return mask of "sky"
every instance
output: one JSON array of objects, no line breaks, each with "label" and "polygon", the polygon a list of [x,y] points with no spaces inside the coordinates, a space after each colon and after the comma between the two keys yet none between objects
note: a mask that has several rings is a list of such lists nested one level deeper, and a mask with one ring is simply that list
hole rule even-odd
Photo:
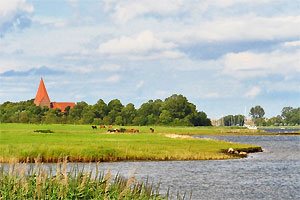
[{"label": "sky", "polygon": [[134,103],[137,108],[143,103],[151,99],[163,99],[174,94],[181,94],[187,97],[190,102],[194,103],[199,111],[205,111],[210,118],[218,118],[230,114],[248,114],[251,107],[258,105],[263,106],[267,118],[281,114],[281,109],[286,106],[300,107],[300,0],[119,0],[65,0],[0,0],[0,102],[34,99],[41,76],[44,79],[51,101],[85,101],[90,104],[94,104],[101,98],[107,103],[114,98],[120,99],[123,104]]}]

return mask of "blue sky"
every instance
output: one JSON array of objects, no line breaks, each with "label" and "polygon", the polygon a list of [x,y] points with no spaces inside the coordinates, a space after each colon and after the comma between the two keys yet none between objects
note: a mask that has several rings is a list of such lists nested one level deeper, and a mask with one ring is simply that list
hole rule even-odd
[{"label": "blue sky", "polygon": [[204,111],[213,119],[229,114],[246,114],[252,106],[260,105],[265,109],[267,117],[279,114],[284,106],[300,107],[300,0],[184,0],[162,0],[158,1],[142,0],[88,0],[84,1],[70,0],[65,1],[53,0],[0,0],[0,102],[25,100],[34,98],[41,75],[43,77],[50,97],[52,101],[85,101],[93,105],[100,98],[107,102],[117,97],[124,104],[131,102],[137,106],[151,99],[163,99],[175,93],[183,94],[192,102],[197,105],[198,110]]}]

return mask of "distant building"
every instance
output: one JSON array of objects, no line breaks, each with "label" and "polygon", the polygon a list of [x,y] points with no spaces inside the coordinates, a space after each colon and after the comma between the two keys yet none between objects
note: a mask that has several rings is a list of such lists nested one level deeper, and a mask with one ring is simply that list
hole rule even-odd
[{"label": "distant building", "polygon": [[39,86],[37,91],[36,96],[34,100],[34,104],[37,106],[46,107],[53,109],[60,109],[63,113],[67,107],[73,108],[75,105],[75,103],[73,102],[51,102],[46,89],[43,79],[41,78]]},{"label": "distant building", "polygon": [[212,126],[223,126],[223,119],[222,118],[220,119],[211,119],[211,122]]},{"label": "distant building", "polygon": [[247,125],[254,126],[255,125],[254,121],[250,118],[245,118],[245,120],[244,124]]}]

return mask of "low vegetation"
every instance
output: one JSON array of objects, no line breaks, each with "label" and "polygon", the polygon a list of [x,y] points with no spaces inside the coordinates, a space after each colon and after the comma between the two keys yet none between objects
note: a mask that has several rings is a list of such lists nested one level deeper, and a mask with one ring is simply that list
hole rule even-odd
[{"label": "low vegetation", "polygon": [[49,168],[45,169],[39,162],[34,167],[23,164],[16,164],[10,165],[10,169],[6,169],[2,166],[0,169],[0,198],[3,199],[129,199],[148,199],[167,199],[167,195],[159,195],[159,188],[147,182],[143,183],[138,182],[134,177],[128,178],[124,178],[119,175],[112,175],[109,171],[105,173],[96,168],[95,172],[85,172],[81,169],[74,167],[69,169],[66,162],[58,164],[56,169]]},{"label": "low vegetation", "polygon": [[[229,148],[239,149],[252,148],[256,145],[237,144],[228,142],[205,139],[183,138],[172,138],[164,136],[167,134],[230,134],[230,131],[236,131],[240,134],[243,134],[244,129],[226,129],[186,127],[151,127],[155,130],[152,134],[149,127],[125,127],[130,128],[138,129],[140,133],[108,133],[106,129],[93,129],[88,125],[65,125],[55,124],[51,125],[17,124],[7,123],[9,124],[0,124],[1,133],[0,142],[0,162],[21,161],[33,162],[37,158],[43,162],[56,162],[65,157],[71,162],[119,161],[128,160],[196,160],[219,159],[227,159],[235,157],[221,152]],[[33,130],[50,130],[54,132],[50,134],[37,133]]]},{"label": "low vegetation", "polygon": [[48,129],[46,130],[34,130],[34,132],[39,133],[53,133],[53,131]]}]

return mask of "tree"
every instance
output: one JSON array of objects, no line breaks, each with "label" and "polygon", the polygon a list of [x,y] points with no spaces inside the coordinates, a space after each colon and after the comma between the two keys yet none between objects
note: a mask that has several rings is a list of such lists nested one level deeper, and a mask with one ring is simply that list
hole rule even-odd
[{"label": "tree", "polygon": [[192,116],[190,120],[190,123],[191,121],[192,125],[197,126],[211,126],[211,122],[209,118],[208,120],[206,113],[205,113],[201,111],[199,112],[195,112]]},{"label": "tree", "polygon": [[172,118],[174,119],[176,118],[180,119],[184,119],[186,116],[191,114],[196,111],[196,106],[193,104],[188,102],[187,98],[182,95],[173,94],[173,95],[165,99],[165,100],[162,106],[162,110],[166,110],[170,113]]},{"label": "tree", "polygon": [[[131,102],[124,107],[118,99],[111,100],[108,105],[101,99],[94,105],[90,105],[83,101],[76,104],[73,108],[67,107],[63,113],[58,109],[54,110],[47,107],[40,107],[35,105],[33,99],[25,101],[15,102],[5,102],[0,105],[0,122],[16,123],[20,122],[27,123],[75,123],[88,124],[92,123],[97,124],[106,124],[139,125],[150,125],[159,124],[185,126],[195,126],[210,125],[210,121],[204,112],[198,112],[195,105],[191,103],[182,95],[174,94],[163,101],[159,99],[155,100],[150,100],[147,102],[142,104],[140,108],[137,110]],[[290,117],[291,121],[298,120],[293,117]]]},{"label": "tree", "polygon": [[122,107],[121,115],[123,120],[123,124],[127,125],[131,125],[133,122],[134,117],[135,119],[136,114],[136,110],[133,104],[131,103],[127,104],[123,109]]},{"label": "tree", "polygon": [[109,116],[105,116],[103,119],[103,124],[111,125],[113,122],[112,120]]},{"label": "tree", "polygon": [[282,109],[282,113],[281,115],[283,119],[285,125],[299,125],[300,123],[300,107],[298,108],[289,107],[285,107]]},{"label": "tree", "polygon": [[279,115],[275,116],[277,117],[273,117],[267,120],[267,125],[269,126],[273,125],[278,126],[282,124],[283,124],[283,120],[281,116]]},{"label": "tree", "polygon": [[166,110],[163,110],[160,115],[159,118],[160,123],[164,125],[167,125],[171,123],[173,119],[172,120],[172,116],[170,112]]},{"label": "tree", "polygon": [[96,104],[93,106],[94,114],[95,112],[95,117],[98,118],[103,119],[108,113],[108,107],[106,103],[101,99],[99,100],[98,100]]},{"label": "tree", "polygon": [[263,117],[265,113],[264,109],[260,106],[258,105],[254,107],[253,106],[250,110],[250,113],[249,113],[252,118],[252,119],[256,119],[263,118]]},{"label": "tree", "polygon": [[115,99],[111,100],[108,104],[108,108],[109,112],[113,110],[119,112],[121,112],[122,108],[124,107],[119,99]]},{"label": "tree", "polygon": [[114,123],[115,123],[116,118],[117,116],[121,116],[121,112],[123,108],[124,107],[120,101],[121,100],[115,99],[113,100],[111,100],[108,104],[108,110],[109,112],[107,116],[109,116],[113,124]]},{"label": "tree", "polygon": [[292,111],[293,111],[293,107],[284,107],[281,112],[282,114],[281,115],[283,119],[285,119],[289,118]]},{"label": "tree", "polygon": [[226,126],[243,126],[244,124],[245,117],[242,115],[228,115],[224,117],[223,118],[223,125]]},{"label": "tree", "polygon": [[22,123],[28,123],[29,121],[29,115],[28,111],[22,111],[21,113],[20,111],[19,118],[19,122]]},{"label": "tree", "polygon": [[158,99],[154,101],[153,100],[149,100],[148,102],[142,104],[140,108],[137,111],[137,118],[134,120],[136,125],[137,122],[138,124],[139,125],[150,125],[157,124],[159,120],[159,117],[161,113],[161,109],[163,102],[162,100]]},{"label": "tree", "polygon": [[82,111],[82,117],[81,122],[84,124],[89,124],[93,123],[95,116],[95,112],[94,114],[92,106],[89,105],[85,107],[84,108]]},{"label": "tree", "polygon": [[47,124],[53,124],[58,122],[56,114],[57,111],[55,110],[49,109],[51,110],[49,110],[46,112],[44,117],[43,118],[43,122]]},{"label": "tree", "polygon": [[115,124],[118,125],[124,125],[123,123],[123,119],[122,116],[117,116],[115,120]]},{"label": "tree", "polygon": [[86,102],[82,101],[83,102],[79,102],[71,109],[70,110],[69,115],[70,121],[75,123],[79,123],[82,118],[83,111],[85,107],[89,106]]}]

